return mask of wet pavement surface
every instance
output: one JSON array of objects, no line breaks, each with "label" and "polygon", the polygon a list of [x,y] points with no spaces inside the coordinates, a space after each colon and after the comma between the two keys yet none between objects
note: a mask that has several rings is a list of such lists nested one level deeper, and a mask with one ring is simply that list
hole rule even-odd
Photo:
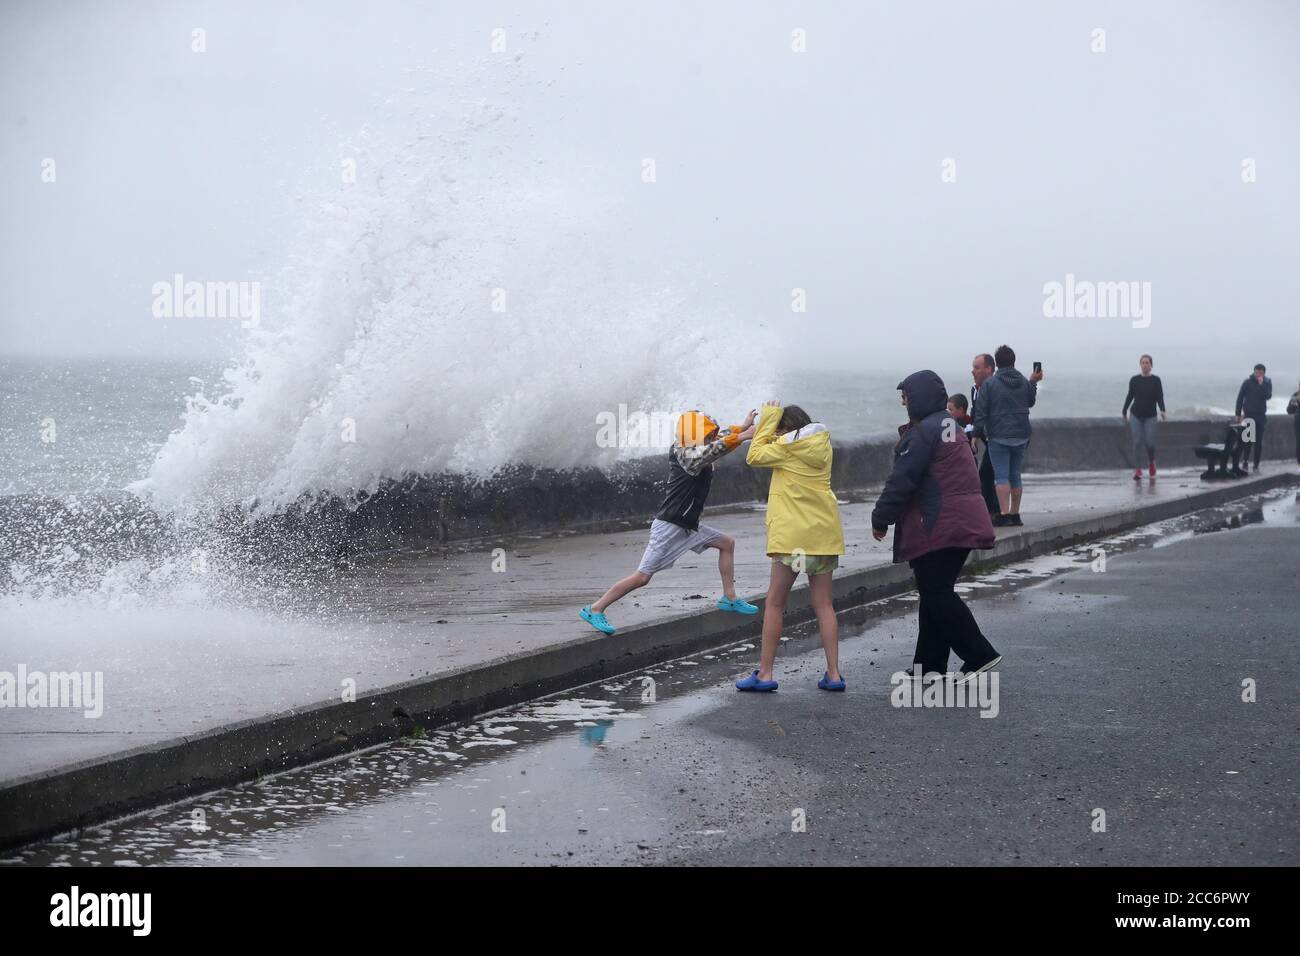
[{"label": "wet pavement surface", "polygon": [[[325,591],[267,595],[294,607],[272,611],[265,607],[155,606],[128,600],[113,608],[62,609],[41,603],[0,630],[0,653],[34,671],[103,672],[104,714],[92,721],[70,708],[7,709],[0,720],[0,779],[11,779],[338,697],[345,680],[359,693],[596,634],[576,613],[637,565],[646,543],[646,521],[620,532],[555,534],[474,543],[420,555],[392,556],[332,578]],[[1033,474],[1026,480],[1026,532],[1154,502],[1176,500],[1207,490],[1196,469],[1163,471],[1157,480],[1136,482],[1114,472]],[[720,596],[715,552],[691,554],[610,609],[609,618],[620,629],[700,612]],[[766,588],[768,576],[763,505],[708,509],[705,519],[736,538],[736,581],[739,594],[751,597]],[[868,526],[875,490],[847,494],[841,509],[847,548],[839,566],[847,572],[891,563],[891,539],[874,542]],[[1268,462],[1261,476],[1291,472],[1290,462]],[[213,553],[211,574],[219,574],[220,556]],[[998,536],[1020,533],[1006,527]]]},{"label": "wet pavement surface", "polygon": [[[1004,656],[995,696],[980,707],[894,707],[890,675],[910,661],[915,635],[914,594],[879,602],[866,629],[841,641],[847,694],[817,691],[823,661],[814,636],[796,635],[784,644],[776,667],[782,690],[772,695],[737,694],[730,683],[753,667],[758,649],[744,643],[489,715],[462,727],[423,730],[404,741],[187,801],[9,853],[5,865],[331,865],[806,864],[1295,865],[1300,841],[1300,761],[1294,744],[1300,725],[1300,526],[1294,490],[1191,515],[961,581],[980,625]],[[1242,701],[1244,681],[1255,681],[1255,701]]]}]

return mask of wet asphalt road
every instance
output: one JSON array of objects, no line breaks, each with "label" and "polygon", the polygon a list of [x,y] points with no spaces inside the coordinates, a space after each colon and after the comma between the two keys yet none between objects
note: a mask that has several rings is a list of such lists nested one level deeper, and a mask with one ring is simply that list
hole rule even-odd
[{"label": "wet asphalt road", "polygon": [[[982,720],[967,710],[892,710],[879,693],[831,716],[806,694],[758,714],[747,700],[695,720],[697,730],[739,742],[759,753],[758,766],[788,765],[796,776],[774,784],[756,779],[749,798],[755,811],[804,797],[816,822],[802,839],[745,825],[713,853],[689,853],[692,862],[1022,863],[1057,865],[1294,865],[1300,848],[1300,759],[1297,755],[1300,613],[1300,529],[1264,528],[1213,536],[1114,560],[1104,575],[1081,571],[977,609],[1003,655],[999,717]],[[1257,681],[1257,702],[1242,702],[1242,681]],[[1106,833],[1090,829],[1096,807],[1105,811]]]},{"label": "wet asphalt road", "polygon": [[[1001,653],[996,716],[983,719],[977,709],[892,707],[890,675],[910,659],[916,618],[911,598],[895,599],[878,622],[842,644],[848,694],[818,692],[822,661],[813,638],[784,644],[777,670],[782,689],[775,695],[738,695],[731,686],[757,655],[749,645],[704,655],[490,716],[468,727],[442,731],[245,787],[227,790],[9,855],[4,862],[64,865],[237,864],[798,864],[1295,865],[1300,844],[1300,761],[1295,744],[1300,728],[1300,532],[1293,496],[1272,498],[1265,523],[1198,536],[1172,522],[1107,546],[1106,570],[1096,573],[1087,549],[995,573],[973,583],[971,607]],[[1246,679],[1256,681],[1256,702],[1241,700]],[[1102,810],[1106,831],[1093,832]]]}]

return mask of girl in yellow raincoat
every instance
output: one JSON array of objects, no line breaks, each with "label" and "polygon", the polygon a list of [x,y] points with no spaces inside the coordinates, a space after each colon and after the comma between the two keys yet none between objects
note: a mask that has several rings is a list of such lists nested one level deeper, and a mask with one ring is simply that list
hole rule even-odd
[{"label": "girl in yellow raincoat", "polygon": [[833,457],[828,429],[797,406],[782,407],[777,401],[765,402],[746,460],[752,466],[773,469],[767,507],[767,553],[772,559],[770,582],[765,605],[759,670],[735,684],[742,691],[775,691],[779,685],[773,678],[774,662],[781,634],[784,610],[790,590],[801,571],[808,574],[810,599],[818,621],[828,668],[817,686],[823,690],[843,691],[846,685],[838,669],[838,625],[832,601],[832,572],[838,565],[838,556],[844,553],[843,534],[836,497],[829,484]]}]

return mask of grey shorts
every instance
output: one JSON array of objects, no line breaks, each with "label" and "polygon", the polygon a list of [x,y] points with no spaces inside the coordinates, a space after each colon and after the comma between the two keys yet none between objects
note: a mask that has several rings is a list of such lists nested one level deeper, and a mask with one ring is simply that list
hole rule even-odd
[{"label": "grey shorts", "polygon": [[638,568],[641,573],[652,574],[671,567],[679,557],[689,550],[700,553],[708,547],[710,543],[724,536],[723,532],[703,524],[694,531],[690,531],[675,524],[656,518],[650,527],[650,538]]}]

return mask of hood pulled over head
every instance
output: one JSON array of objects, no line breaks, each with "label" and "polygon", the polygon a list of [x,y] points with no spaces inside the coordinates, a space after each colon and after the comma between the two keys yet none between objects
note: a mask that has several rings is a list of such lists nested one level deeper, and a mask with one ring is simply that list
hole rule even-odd
[{"label": "hood pulled over head", "polygon": [[948,396],[944,382],[937,373],[927,369],[912,373],[900,382],[896,387],[906,395],[909,418],[914,421],[919,421],[936,412],[944,410],[947,406]]}]

